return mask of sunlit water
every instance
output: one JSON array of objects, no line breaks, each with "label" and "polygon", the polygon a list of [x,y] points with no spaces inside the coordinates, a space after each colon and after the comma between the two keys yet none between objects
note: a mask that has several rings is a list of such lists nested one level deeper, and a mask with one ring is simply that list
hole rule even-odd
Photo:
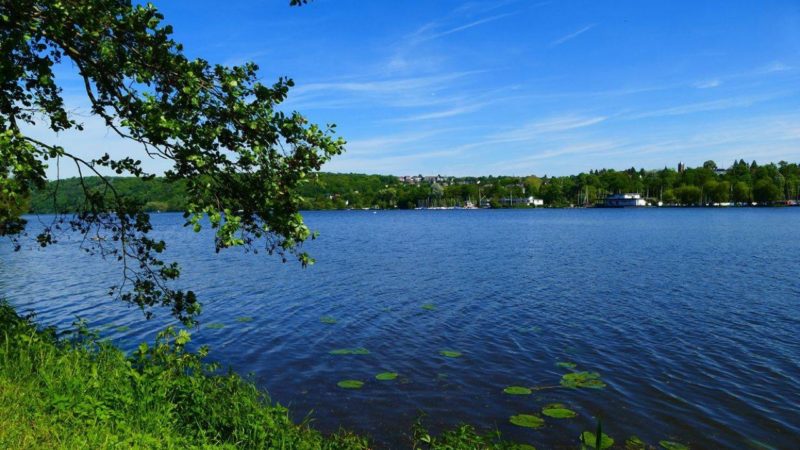
[{"label": "sunlit water", "polygon": [[[496,427],[507,437],[544,448],[576,446],[581,431],[593,429],[599,416],[607,433],[621,443],[633,433],[653,445],[666,438],[699,448],[797,447],[800,440],[800,240],[798,236],[800,208],[786,209],[548,210],[503,211],[311,212],[304,216],[321,237],[305,247],[319,262],[305,271],[297,263],[281,264],[273,257],[228,251],[215,255],[210,235],[199,237],[183,227],[180,215],[153,215],[157,232],[170,241],[170,255],[184,263],[183,282],[197,290],[205,304],[202,321],[226,326],[195,330],[195,343],[211,344],[213,358],[253,377],[276,400],[291,407],[297,420],[313,409],[316,427],[328,432],[343,427],[372,435],[382,446],[405,447],[412,422],[424,412],[426,422],[434,431],[466,421],[485,430]],[[109,300],[105,291],[121,277],[116,265],[76,253],[75,243],[64,243],[43,251],[26,249],[14,254],[5,243],[0,250],[0,293],[24,311],[36,311],[41,322],[66,327],[79,315],[98,328],[112,324],[104,333],[126,348],[153,337],[166,320],[143,321],[140,311]],[[528,396],[504,395],[506,385],[554,386],[567,371],[555,365],[560,361],[574,361],[580,370],[598,371],[608,386],[603,390],[553,388]],[[538,413],[544,404],[561,402],[580,414],[574,419],[548,419],[544,428],[534,431],[509,424],[511,414]],[[334,356],[331,349],[365,347],[369,355]],[[336,383],[346,378],[365,381],[362,390],[343,390]],[[374,375],[387,370],[401,374],[396,381],[376,381]],[[438,353],[445,348],[464,353],[461,358],[445,358]],[[335,317],[337,324],[320,323],[321,316]],[[235,319],[248,316],[255,320],[244,323]]]}]

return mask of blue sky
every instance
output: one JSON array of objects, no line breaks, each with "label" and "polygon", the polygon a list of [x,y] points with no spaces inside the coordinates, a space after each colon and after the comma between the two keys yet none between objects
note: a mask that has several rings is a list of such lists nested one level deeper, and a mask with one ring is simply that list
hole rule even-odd
[{"label": "blue sky", "polygon": [[[562,175],[600,168],[659,168],[683,161],[695,166],[710,158],[727,167],[733,159],[768,161],[800,161],[800,1],[678,1],[674,0],[554,1],[519,0],[475,1],[318,0],[303,8],[288,8],[288,0],[228,1],[223,4],[217,1],[156,1],[189,55],[231,65],[253,60],[261,66],[265,82],[286,74],[298,83],[285,107],[299,110],[318,123],[336,123],[348,143],[348,152],[323,167],[328,171],[394,174],[448,174]],[[90,125],[83,136],[61,136],[62,141],[93,153],[112,145],[117,152],[139,152],[129,144],[119,144],[99,124]],[[163,170],[156,161],[147,163],[154,170]]]}]

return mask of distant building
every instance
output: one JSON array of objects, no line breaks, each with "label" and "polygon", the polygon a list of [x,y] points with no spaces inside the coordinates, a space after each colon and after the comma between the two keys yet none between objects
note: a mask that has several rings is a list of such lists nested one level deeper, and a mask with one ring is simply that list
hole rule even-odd
[{"label": "distant building", "polygon": [[615,194],[607,196],[604,203],[604,206],[609,207],[614,207],[618,208],[623,207],[639,207],[647,205],[645,199],[641,198],[641,195],[637,193],[626,193],[624,194]]},{"label": "distant building", "polygon": [[538,199],[530,196],[528,197],[522,197],[502,198],[501,203],[505,205],[518,206],[543,206],[543,199]]}]

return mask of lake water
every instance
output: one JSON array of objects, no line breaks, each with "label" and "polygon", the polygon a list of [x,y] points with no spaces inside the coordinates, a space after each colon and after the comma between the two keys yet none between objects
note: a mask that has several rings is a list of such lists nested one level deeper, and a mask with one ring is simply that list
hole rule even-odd
[{"label": "lake water", "polygon": [[[581,430],[592,430],[601,416],[605,432],[621,443],[633,433],[655,446],[661,440],[679,441],[696,448],[797,448],[800,441],[800,208],[776,209],[710,209],[308,212],[304,217],[321,237],[305,247],[318,262],[304,271],[297,263],[280,264],[274,257],[231,251],[215,254],[210,236],[198,239],[175,214],[153,215],[156,231],[170,241],[170,254],[184,264],[184,282],[196,289],[204,303],[204,324],[225,324],[223,328],[202,327],[194,332],[194,342],[212,346],[212,358],[252,376],[276,400],[291,407],[297,420],[313,409],[316,427],[328,432],[343,427],[372,435],[383,447],[406,447],[412,422],[424,411],[426,424],[436,431],[465,421],[485,429],[499,428],[507,438],[544,448],[575,447]],[[22,309],[37,311],[40,322],[67,327],[78,314],[97,327],[115,324],[103,333],[127,348],[154,336],[166,317],[145,323],[139,310],[108,300],[105,289],[120,278],[116,265],[77,253],[73,242],[42,251],[26,249],[14,254],[5,243],[0,250],[0,294]],[[505,386],[556,386],[567,370],[555,364],[568,361],[601,375],[606,389],[543,389],[528,397],[503,394]],[[545,427],[534,431],[509,424],[510,415],[540,412],[542,405],[561,402],[578,413],[577,419],[546,419]],[[341,390],[336,383],[347,378],[366,382],[361,390]],[[368,348],[368,355],[330,355],[331,349]],[[397,381],[377,381],[373,376],[386,370],[399,373]],[[441,356],[444,348],[463,353],[459,359]],[[323,315],[337,319],[335,325],[320,322]],[[253,316],[252,322],[237,322],[242,316]]]}]

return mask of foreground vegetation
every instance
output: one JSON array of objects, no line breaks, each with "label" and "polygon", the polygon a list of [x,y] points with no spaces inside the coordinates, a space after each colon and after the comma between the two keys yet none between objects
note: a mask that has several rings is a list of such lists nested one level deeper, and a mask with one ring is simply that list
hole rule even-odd
[{"label": "foreground vegetation", "polygon": [[[130,356],[81,326],[67,338],[58,338],[54,329],[37,329],[30,319],[21,317],[6,302],[0,302],[0,448],[257,448],[282,449],[372,449],[369,439],[344,431],[325,437],[306,423],[295,424],[285,407],[274,404],[249,381],[233,373],[221,373],[215,365],[202,362],[207,350],[194,353],[185,350],[190,338],[188,332],[169,329],[161,333],[153,347],[143,344]],[[409,447],[417,449],[515,449],[531,448],[501,441],[496,433],[481,435],[467,425],[434,437],[418,426],[411,433]]]},{"label": "foreground vegetation", "polygon": [[[479,198],[493,207],[507,206],[503,199],[531,196],[543,199],[546,206],[559,207],[574,205],[590,206],[600,202],[610,193],[637,192],[653,203],[661,202],[674,205],[694,205],[719,203],[770,204],[797,201],[800,196],[800,166],[784,162],[762,165],[740,161],[723,170],[710,160],[700,167],[677,170],[669,168],[647,171],[632,168],[624,171],[602,170],[561,177],[440,177],[425,177],[419,176],[404,178],[382,175],[318,173],[296,188],[303,209],[318,210],[356,208],[390,208],[407,209],[425,205],[462,205],[468,201],[477,204]],[[116,190],[148,211],[184,211],[187,205],[186,184],[182,182],[169,182],[163,178],[148,180],[121,177],[110,179]],[[94,177],[86,177],[81,184],[79,179],[69,179],[51,183],[32,195],[29,212],[46,213],[79,211],[84,201],[84,188],[99,189],[104,181]]]}]

